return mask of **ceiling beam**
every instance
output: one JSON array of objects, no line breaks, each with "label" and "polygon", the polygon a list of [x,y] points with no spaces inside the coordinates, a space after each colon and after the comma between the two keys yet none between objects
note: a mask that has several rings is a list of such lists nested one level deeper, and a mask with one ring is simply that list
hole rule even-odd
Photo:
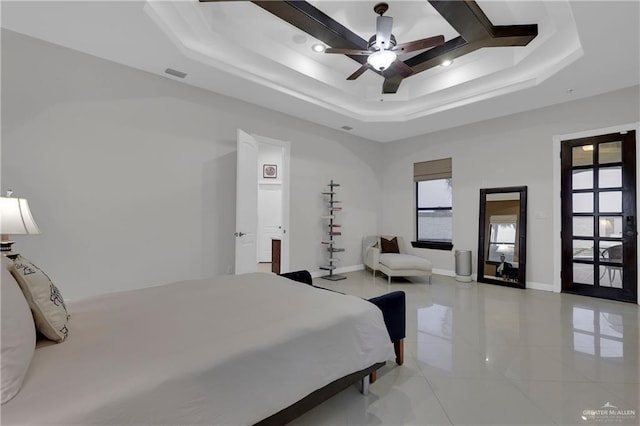
[{"label": "ceiling beam", "polygon": [[417,73],[421,72],[434,67],[441,65],[444,60],[454,60],[454,59],[472,52],[482,47],[477,43],[468,43],[460,36],[446,42],[445,44],[426,51],[407,60],[406,63]]},{"label": "ceiling beam", "polygon": [[[383,93],[396,93],[403,79],[439,65],[446,59],[452,60],[484,47],[525,46],[538,35],[538,28],[536,24],[522,25],[494,26],[477,3],[473,0],[454,1],[450,0],[428,0],[434,9],[461,35],[443,44],[428,50],[402,62],[398,61],[383,73],[370,69],[385,77],[383,85]],[[251,2],[333,48],[367,50],[368,42],[306,1],[270,1],[253,1]],[[359,55],[346,55],[360,64],[365,64],[367,57]],[[230,1],[228,0],[198,0],[202,2]]]},{"label": "ceiling beam", "polygon": [[363,39],[353,32],[321,11],[305,1],[268,1],[253,1],[251,2],[312,36],[335,48],[349,48],[354,49],[367,50],[368,45],[367,41]]},{"label": "ceiling beam", "polygon": [[428,0],[432,7],[468,42],[487,38],[491,36],[491,30],[493,26],[488,18],[475,1],[459,1],[437,0]]}]

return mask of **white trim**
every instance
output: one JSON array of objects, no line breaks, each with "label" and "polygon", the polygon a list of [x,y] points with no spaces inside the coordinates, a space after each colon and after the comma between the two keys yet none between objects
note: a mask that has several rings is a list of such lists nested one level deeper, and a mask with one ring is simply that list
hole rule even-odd
[{"label": "white trim", "polygon": [[[561,166],[560,157],[562,140],[576,139],[613,133],[636,130],[636,151],[637,155],[636,168],[640,163],[640,149],[638,149],[638,137],[640,134],[640,122],[633,123],[567,134],[553,135],[552,159],[553,163],[553,267],[553,292],[561,292],[561,281],[560,277],[561,265],[561,240],[560,236],[561,226],[561,206],[560,189]],[[637,173],[636,193],[640,188],[640,173]],[[638,239],[638,245],[637,252],[640,253],[640,239]],[[640,293],[640,285],[638,285],[638,293]],[[637,302],[640,306],[640,297]]]},{"label": "white trim", "polygon": [[433,274],[447,276],[451,277],[455,277],[456,276],[455,272],[451,270],[439,269],[434,268],[432,271]]},{"label": "white trim", "polygon": [[[362,270],[364,270],[364,264],[359,264],[357,265],[349,266],[345,267],[337,268],[333,271],[334,274],[338,274],[352,272]],[[327,271],[323,270],[319,270],[317,271],[311,272],[312,279],[313,278],[319,278],[323,276],[327,275]]]},{"label": "white trim", "polygon": [[526,289],[540,290],[545,291],[553,292],[554,290],[554,285],[551,283],[542,283],[526,281]]}]

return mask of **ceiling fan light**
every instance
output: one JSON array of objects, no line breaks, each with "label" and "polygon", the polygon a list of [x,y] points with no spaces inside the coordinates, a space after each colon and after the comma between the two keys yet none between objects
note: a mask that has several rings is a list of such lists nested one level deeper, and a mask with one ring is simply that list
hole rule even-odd
[{"label": "ceiling fan light", "polygon": [[367,61],[373,68],[379,71],[382,71],[389,68],[390,65],[396,60],[397,56],[395,52],[388,50],[381,50],[375,52],[368,56]]},{"label": "ceiling fan light", "polygon": [[321,53],[325,51],[326,50],[326,46],[324,44],[318,43],[316,43],[311,46],[311,47],[313,51],[317,53]]}]

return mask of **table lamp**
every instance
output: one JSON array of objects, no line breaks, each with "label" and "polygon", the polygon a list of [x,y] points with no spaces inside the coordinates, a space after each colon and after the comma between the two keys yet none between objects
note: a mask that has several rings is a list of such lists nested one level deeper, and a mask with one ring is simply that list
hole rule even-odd
[{"label": "table lamp", "polygon": [[1,236],[0,247],[0,253],[4,255],[11,254],[13,242],[9,240],[9,235],[25,235],[40,234],[40,231],[32,216],[27,200],[23,198],[11,198],[11,191],[7,191],[7,197],[0,197],[0,232]]}]

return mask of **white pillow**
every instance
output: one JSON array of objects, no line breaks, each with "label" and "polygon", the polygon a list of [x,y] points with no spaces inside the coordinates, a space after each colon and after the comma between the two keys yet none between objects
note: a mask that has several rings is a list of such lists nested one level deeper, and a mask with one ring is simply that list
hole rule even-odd
[{"label": "white pillow", "polygon": [[9,270],[12,262],[1,255],[2,259],[1,282],[1,393],[1,403],[4,404],[15,396],[19,391],[21,387],[34,353],[36,344],[36,336],[34,323],[32,315],[23,293]]},{"label": "white pillow", "polygon": [[18,255],[14,261],[11,270],[22,290],[32,312],[37,330],[49,339],[58,342],[64,341],[68,334],[67,322],[68,318],[68,313],[61,294],[58,289],[44,272],[24,257]]}]

